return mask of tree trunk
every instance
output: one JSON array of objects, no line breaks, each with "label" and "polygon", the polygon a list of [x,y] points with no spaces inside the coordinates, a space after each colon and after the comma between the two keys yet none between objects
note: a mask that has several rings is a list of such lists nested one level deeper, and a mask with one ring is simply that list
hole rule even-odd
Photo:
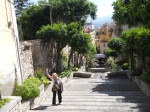
[{"label": "tree trunk", "polygon": [[50,6],[50,24],[52,25],[53,24],[52,15],[52,6]]},{"label": "tree trunk", "polygon": [[142,45],[141,53],[142,55],[142,69],[145,70],[145,57],[144,52],[144,48],[143,47],[145,46]]},{"label": "tree trunk", "polygon": [[131,69],[134,69],[134,59],[133,48],[131,48],[130,52],[131,64]]},{"label": "tree trunk", "polygon": [[73,50],[71,48],[71,50],[68,61],[68,69],[70,66],[71,57],[73,56]]},{"label": "tree trunk", "polygon": [[61,53],[62,49],[60,47],[59,43],[57,43],[57,59],[56,68],[57,72],[61,72],[62,70],[62,60]]},{"label": "tree trunk", "polygon": [[1,95],[1,91],[0,94],[0,101],[2,99]]}]

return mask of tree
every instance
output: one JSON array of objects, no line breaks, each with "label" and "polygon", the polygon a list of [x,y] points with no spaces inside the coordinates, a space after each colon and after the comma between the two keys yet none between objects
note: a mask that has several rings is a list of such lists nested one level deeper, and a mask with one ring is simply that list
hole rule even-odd
[{"label": "tree", "polygon": [[107,48],[105,54],[107,57],[111,56],[116,57],[117,56],[117,52],[116,51],[109,48]]},{"label": "tree", "polygon": [[122,38],[115,38],[111,39],[108,43],[108,47],[113,50],[117,53],[119,53],[121,50],[123,43],[123,42]]},{"label": "tree", "polygon": [[135,55],[143,57],[142,58],[142,68],[145,69],[145,53],[150,51],[149,50],[149,49],[146,48],[149,47],[150,41],[150,30],[142,27],[139,28],[135,28],[130,30],[125,31],[122,33],[122,37],[125,42],[126,46],[125,49],[128,50],[129,54],[130,54],[131,62],[131,67],[134,68],[135,61],[134,63],[134,61]]},{"label": "tree", "polygon": [[96,53],[96,47],[94,46],[93,45],[91,42],[89,42],[87,48],[88,49],[86,53],[84,54],[87,59],[88,59],[89,63],[89,67],[91,67],[92,63],[92,60],[94,56]]},{"label": "tree", "polygon": [[29,6],[28,9],[23,11],[21,16],[17,18],[18,22],[22,26],[23,36],[25,40],[28,40],[37,39],[36,34],[37,31],[40,30],[41,27],[50,23],[49,16],[49,10],[45,10],[45,6],[31,5],[33,6]]},{"label": "tree", "polygon": [[43,26],[38,32],[37,30],[37,37],[43,40],[44,41],[49,41],[53,40],[53,42],[56,42],[57,54],[57,62],[56,67],[58,68],[56,68],[58,72],[61,71],[61,57],[62,59],[61,54],[62,49],[66,46],[68,41],[66,29],[65,27],[67,27],[62,23],[58,23],[60,24],[53,24],[52,26],[50,25]]},{"label": "tree", "polygon": [[16,10],[16,14],[17,18],[19,16],[21,16],[22,12],[22,10],[24,10],[28,8],[28,6],[32,5],[33,3],[30,2],[30,0],[14,0]]},{"label": "tree", "polygon": [[33,5],[29,7],[25,10],[23,11],[21,17],[18,18],[18,22],[19,20],[22,27],[23,33],[23,35],[25,40],[32,39],[36,39],[36,31],[37,31],[44,25],[46,25],[50,23],[49,19],[50,17],[50,7],[42,4],[52,4],[52,11],[56,13],[52,13],[53,22],[56,23],[62,22],[66,24],[68,24],[72,22],[78,22],[83,23],[80,25],[84,25],[83,24],[89,15],[94,19],[96,18],[96,13],[97,9],[96,5],[95,5],[87,0],[62,0],[52,0],[49,2],[39,2],[39,5]]},{"label": "tree", "polygon": [[129,27],[142,25],[143,26],[150,28],[150,13],[149,15],[150,5],[149,0],[118,0],[112,4],[114,9],[113,17],[112,17],[116,22],[119,26],[122,25],[128,25]]},{"label": "tree", "polygon": [[74,52],[78,52],[80,54],[86,54],[88,52],[89,48],[89,43],[91,43],[91,37],[89,35],[85,34],[84,34],[81,32],[77,33],[76,33],[72,36],[70,42],[69,40],[69,45],[71,48],[71,49],[68,62],[68,67],[70,67],[70,59],[72,56]]},{"label": "tree", "polygon": [[92,19],[95,19],[96,17],[97,7],[94,3],[90,2],[87,0],[56,0],[58,1],[54,0],[52,0],[50,1],[53,6],[53,10],[55,13],[53,15],[54,20],[63,22],[68,24],[69,23],[75,21],[73,22],[82,21],[86,20],[89,15],[90,15]]}]

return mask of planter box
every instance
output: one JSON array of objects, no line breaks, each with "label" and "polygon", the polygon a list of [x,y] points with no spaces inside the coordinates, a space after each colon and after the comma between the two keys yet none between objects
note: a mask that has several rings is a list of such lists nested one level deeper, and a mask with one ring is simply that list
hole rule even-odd
[{"label": "planter box", "polygon": [[6,98],[10,98],[12,100],[10,102],[3,106],[0,110],[0,112],[22,112],[21,105],[21,97],[17,96],[2,96],[2,99]]},{"label": "planter box", "polygon": [[91,72],[107,72],[107,69],[105,68],[89,68],[88,71]]},{"label": "planter box", "polygon": [[74,72],[73,74],[73,78],[74,77],[86,78],[90,78],[92,75],[92,73],[90,72]]},{"label": "planter box", "polygon": [[34,106],[39,104],[44,100],[45,96],[44,88],[44,84],[43,84],[38,88],[40,89],[40,93],[39,97],[25,101],[22,102],[22,111],[24,112],[28,110],[33,108]]}]

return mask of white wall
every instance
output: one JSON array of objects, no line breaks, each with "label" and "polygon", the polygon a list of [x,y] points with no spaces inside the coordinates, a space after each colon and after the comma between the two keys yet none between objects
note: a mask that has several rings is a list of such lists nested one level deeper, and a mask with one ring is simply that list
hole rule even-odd
[{"label": "white wall", "polygon": [[[0,89],[4,90],[3,91],[2,93],[4,93],[10,90],[13,86],[14,80],[16,76],[17,78],[19,83],[20,82],[22,81],[22,77],[21,74],[19,58],[18,53],[18,35],[16,21],[14,10],[14,7],[12,3],[11,3],[7,0],[0,0],[0,5],[1,3],[0,10],[0,85],[1,83]],[[10,27],[8,27],[8,23],[12,23],[10,25]],[[16,72],[15,70],[16,68]]]}]

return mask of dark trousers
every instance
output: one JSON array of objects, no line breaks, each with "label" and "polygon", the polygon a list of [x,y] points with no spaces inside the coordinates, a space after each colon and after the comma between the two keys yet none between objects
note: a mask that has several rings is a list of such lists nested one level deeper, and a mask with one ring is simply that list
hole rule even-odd
[{"label": "dark trousers", "polygon": [[61,93],[62,93],[60,88],[57,92],[55,91],[53,91],[53,97],[52,104],[56,104],[56,92],[58,94],[58,100],[60,104],[62,101],[62,97]]}]

